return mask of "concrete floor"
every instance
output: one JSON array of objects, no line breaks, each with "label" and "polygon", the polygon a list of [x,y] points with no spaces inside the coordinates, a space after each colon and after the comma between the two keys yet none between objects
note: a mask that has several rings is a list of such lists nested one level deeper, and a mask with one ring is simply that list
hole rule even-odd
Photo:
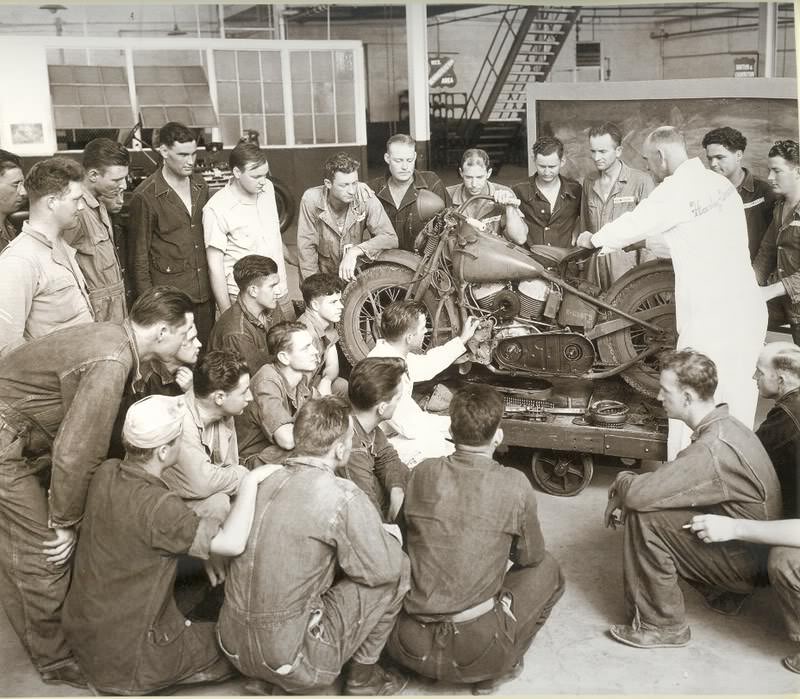
[{"label": "concrete floor", "polygon": [[[602,520],[608,488],[618,469],[599,466],[590,485],[576,497],[561,498],[537,492],[540,519],[549,551],[561,562],[567,582],[566,591],[526,656],[526,666],[520,677],[500,688],[503,695],[564,694],[701,694],[800,695],[800,676],[783,669],[780,658],[799,649],[787,639],[775,596],[769,588],[761,589],[749,600],[739,618],[722,617],[707,609],[694,589],[685,589],[687,613],[694,640],[686,648],[643,650],[625,647],[607,636],[609,624],[630,622],[624,617],[622,591],[622,532],[603,529]],[[4,615],[0,613],[0,696],[81,696],[89,693],[65,687],[43,685]],[[413,678],[405,691],[406,695],[470,694],[469,688]],[[241,695],[243,680],[237,679],[222,684],[178,691],[177,695]],[[502,458],[505,463],[526,470],[530,453],[515,449]],[[526,178],[525,170],[508,166],[497,180],[508,185]],[[290,267],[290,288],[297,288],[296,268]],[[451,172],[442,177],[450,185],[458,180]],[[763,400],[759,410],[761,419],[769,406]],[[767,340],[784,339],[771,333]],[[294,230],[285,237],[293,243]]]}]

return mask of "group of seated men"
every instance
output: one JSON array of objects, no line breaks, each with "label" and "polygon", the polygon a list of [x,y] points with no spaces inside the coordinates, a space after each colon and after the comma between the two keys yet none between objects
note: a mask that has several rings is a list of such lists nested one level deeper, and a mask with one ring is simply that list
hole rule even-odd
[{"label": "group of seated men", "polygon": [[[568,207],[579,205],[566,230],[571,244],[589,216],[634,203],[623,186],[647,187],[620,159],[613,124],[592,131],[589,141],[600,175],[581,188],[558,175],[564,148],[553,138],[534,145],[537,175],[510,193],[492,182],[486,154],[468,150],[460,168],[463,183],[444,190],[431,172],[414,172],[414,142],[397,136],[387,146],[388,175],[367,188],[358,185],[358,163],[341,154],[327,161],[325,183],[303,195],[297,234],[305,311],[296,321],[286,295],[285,266],[262,153],[243,144],[231,153],[233,180],[216,203],[193,173],[195,136],[181,125],[167,124],[160,139],[164,166],[137,189],[131,206],[136,302],[127,309],[124,276],[109,213],[121,205],[128,154],[103,138],[86,147],[83,169],[71,160],[52,157],[33,166],[24,181],[15,156],[0,152],[0,222],[9,244],[0,256],[0,520],[6,533],[0,545],[0,588],[8,616],[43,680],[118,694],[138,694],[245,674],[254,693],[329,691],[344,667],[346,694],[397,694],[407,683],[402,671],[381,665],[381,657],[430,678],[471,684],[481,694],[520,672],[525,652],[563,591],[563,575],[544,545],[532,489],[523,475],[492,460],[502,438],[503,399],[490,387],[473,385],[455,392],[447,417],[424,414],[411,396],[414,383],[435,377],[463,353],[477,322],[466,321],[459,337],[421,354],[427,319],[423,306],[404,300],[384,309],[380,339],[344,382],[336,346],[344,283],[355,276],[358,258],[413,241],[430,212],[443,201],[501,206],[501,215],[469,214],[520,244],[568,244],[550,232]],[[756,435],[713,402],[717,372],[709,357],[686,349],[663,358],[661,398],[669,417],[686,422],[696,438],[675,460],[648,474],[621,473],[609,493],[606,523],[624,522],[626,625],[612,626],[612,637],[637,648],[685,645],[690,638],[677,577],[688,579],[714,608],[731,614],[767,576],[778,593],[792,639],[799,642],[800,526],[798,512],[796,448],[800,439],[800,348],[782,343],[766,346],[755,372],[761,394],[778,402]],[[203,558],[210,581],[225,584],[218,624],[188,617],[177,607],[173,590],[180,556]],[[780,180],[781,206],[763,238],[781,258],[797,217],[796,174]],[[31,214],[17,237],[6,220],[27,192]],[[797,168],[797,146],[776,156]],[[247,246],[257,227],[268,227],[269,237]],[[785,667],[800,672],[800,653],[785,658]],[[613,261],[588,273],[613,275]],[[614,182],[602,183],[610,162]]]}]

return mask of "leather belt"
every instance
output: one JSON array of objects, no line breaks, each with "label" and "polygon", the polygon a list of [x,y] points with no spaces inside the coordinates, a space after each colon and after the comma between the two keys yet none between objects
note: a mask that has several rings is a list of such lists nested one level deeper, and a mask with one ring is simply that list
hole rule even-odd
[{"label": "leather belt", "polygon": [[474,619],[487,613],[493,609],[496,601],[494,597],[492,597],[474,606],[450,616],[444,620],[454,623],[463,623]]}]

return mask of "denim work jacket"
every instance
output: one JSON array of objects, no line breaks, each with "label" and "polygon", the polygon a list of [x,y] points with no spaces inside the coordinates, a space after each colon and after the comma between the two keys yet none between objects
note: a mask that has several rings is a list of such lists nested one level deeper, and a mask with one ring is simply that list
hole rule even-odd
[{"label": "denim work jacket", "polygon": [[250,370],[251,378],[269,359],[266,338],[268,330],[274,325],[284,320],[281,310],[277,308],[258,318],[245,309],[238,298],[228,309],[221,314],[212,329],[209,338],[209,351],[216,350],[236,351],[242,355]]},{"label": "denim work jacket", "polygon": [[528,228],[527,245],[549,245],[557,247],[571,247],[573,236],[578,233],[578,229],[581,201],[581,186],[578,182],[561,176],[561,187],[555,204],[552,208],[549,200],[542,194],[536,183],[536,176],[532,176],[528,181],[516,184],[511,188],[520,201],[520,210],[524,217]]},{"label": "denim work jacket", "polygon": [[457,613],[481,603],[500,592],[509,557],[519,566],[534,567],[544,559],[545,545],[538,519],[534,491],[524,475],[516,470],[503,467],[492,459],[455,448],[456,452],[448,457],[424,460],[414,468],[407,486],[404,507],[407,530],[407,548],[411,565],[413,586],[404,603],[406,612],[435,620],[440,616]]},{"label": "denim work jacket", "polygon": [[336,475],[354,482],[367,495],[378,511],[382,519],[386,520],[390,492],[395,486],[404,490],[411,471],[400,459],[395,449],[389,442],[382,429],[378,427],[368,434],[353,415],[354,433],[351,454],[347,463],[337,469]]},{"label": "denim work jacket", "polygon": [[259,487],[254,518],[246,550],[232,561],[226,581],[225,599],[220,616],[219,631],[223,648],[235,648],[244,662],[266,665],[273,672],[297,666],[302,660],[301,648],[313,612],[325,609],[323,598],[337,578],[343,577],[365,587],[378,587],[399,581],[405,556],[398,541],[385,531],[375,508],[364,493],[350,481],[336,477],[327,465],[313,457],[294,457],[287,460],[285,466],[265,480]]},{"label": "denim work jacket", "polygon": [[773,214],[776,201],[776,196],[771,187],[768,183],[756,177],[747,169],[743,168],[745,175],[743,181],[737,188],[744,205],[747,227],[751,260],[755,259],[762,241],[773,219]]},{"label": "denim work jacket", "polygon": [[797,458],[800,453],[800,389],[794,389],[778,399],[756,432],[771,459],[781,486],[784,517],[791,518],[800,516],[800,463]]},{"label": "denim work jacket", "polygon": [[131,240],[133,273],[137,296],[153,286],[164,285],[173,286],[187,293],[196,304],[210,299],[210,288],[202,222],[202,210],[208,199],[208,187],[201,175],[191,175],[191,213],[187,209],[180,197],[164,178],[161,167],[159,168],[135,189],[129,205],[129,233]]},{"label": "denim work jacket", "polygon": [[763,286],[780,281],[785,287],[787,296],[779,299],[786,305],[791,324],[800,324],[800,206],[795,208],[790,219],[785,225],[781,223],[783,219],[785,200],[780,200],[775,206],[772,220],[764,236],[753,264],[758,284]]},{"label": "denim work jacket", "polygon": [[128,324],[107,322],[82,325],[64,329],[30,342],[0,358],[0,416],[8,413],[13,420],[23,419],[30,427],[28,454],[39,455],[52,449],[52,473],[49,494],[49,510],[50,526],[69,527],[79,522],[83,516],[87,490],[94,470],[106,459],[113,425],[125,387],[131,375],[139,377],[139,361],[134,337]]},{"label": "denim work jacket", "polygon": [[673,461],[662,465],[655,471],[638,475],[628,471],[619,474],[616,482],[624,508],[640,512],[674,509],[696,508],[709,513],[744,519],[767,520],[779,518],[781,514],[781,499],[780,486],[769,456],[756,435],[741,422],[730,416],[727,404],[720,404],[703,419],[692,434],[690,445],[680,452]]}]

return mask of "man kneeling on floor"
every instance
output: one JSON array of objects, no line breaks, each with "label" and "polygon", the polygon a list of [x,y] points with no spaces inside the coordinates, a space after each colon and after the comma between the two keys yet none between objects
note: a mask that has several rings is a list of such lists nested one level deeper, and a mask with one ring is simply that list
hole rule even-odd
[{"label": "man kneeling on floor", "polygon": [[251,693],[272,693],[274,684],[288,692],[302,694],[321,689],[327,694],[345,664],[350,661],[343,693],[351,695],[386,695],[400,693],[407,681],[400,674],[385,670],[377,663],[409,586],[409,565],[400,545],[382,526],[378,512],[365,494],[353,482],[335,477],[334,470],[348,461],[354,431],[349,405],[339,397],[329,396],[307,402],[298,412],[294,425],[295,450],[282,469],[259,490],[254,525],[245,553],[232,562],[226,582],[226,594],[218,626],[220,646],[240,672],[257,680],[245,689]]},{"label": "man kneeling on floor", "polygon": [[242,480],[237,497],[224,524],[214,517],[199,517],[160,479],[163,473],[176,464],[181,447],[181,435],[185,409],[181,397],[150,396],[134,404],[127,413],[122,432],[127,454],[123,460],[109,459],[95,472],[90,486],[78,544],[72,582],[64,607],[63,625],[67,639],[85,675],[96,690],[111,694],[136,695],[162,690],[173,685],[220,681],[236,672],[218,651],[213,624],[188,621],[178,610],[173,595],[178,555],[186,553],[204,559],[212,553],[233,557],[243,552],[251,525],[258,484],[276,469],[267,465],[248,473]]},{"label": "man kneeling on floor", "polygon": [[744,596],[766,581],[768,548],[753,543],[730,541],[709,548],[690,531],[692,516],[708,512],[738,519],[771,520],[781,516],[781,493],[775,470],[759,438],[741,422],[729,415],[727,404],[714,405],[717,376],[716,366],[707,356],[689,349],[666,353],[661,359],[660,398],[669,418],[682,420],[693,430],[692,441],[675,459],[648,473],[621,472],[610,488],[604,523],[614,528],[621,519],[625,526],[623,555],[625,606],[630,625],[614,625],[609,629],[613,638],[623,644],[641,648],[686,646],[691,636],[685,617],[684,598],[678,583],[680,577],[698,589],[712,608],[731,613],[719,604],[726,592]]},{"label": "man kneeling on floor", "polygon": [[476,385],[457,391],[450,404],[451,432],[457,448],[452,456],[422,461],[412,472],[406,492],[405,513],[408,552],[412,571],[412,586],[387,647],[392,658],[426,677],[460,683],[474,683],[473,694],[486,694],[521,671],[525,653],[563,592],[564,582],[558,562],[545,550],[533,489],[522,472],[503,467],[491,458],[504,436],[500,424],[504,408],[501,395],[489,386]]}]

